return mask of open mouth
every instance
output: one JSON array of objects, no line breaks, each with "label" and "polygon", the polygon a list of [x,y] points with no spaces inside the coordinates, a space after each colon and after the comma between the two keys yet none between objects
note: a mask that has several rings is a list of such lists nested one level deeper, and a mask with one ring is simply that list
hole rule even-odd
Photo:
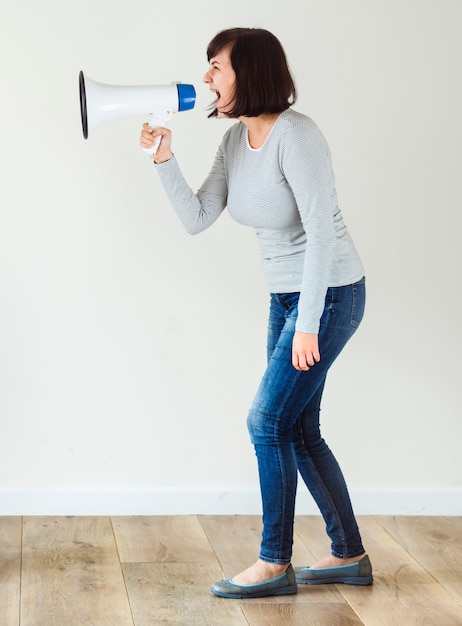
[{"label": "open mouth", "polygon": [[215,99],[213,103],[213,105],[217,111],[221,114],[225,114],[225,113],[230,105],[227,101],[218,90],[212,90],[215,94]]}]

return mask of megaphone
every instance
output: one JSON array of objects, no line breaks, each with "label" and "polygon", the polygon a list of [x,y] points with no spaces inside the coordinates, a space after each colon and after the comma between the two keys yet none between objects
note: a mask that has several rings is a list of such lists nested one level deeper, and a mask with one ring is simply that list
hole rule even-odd
[{"label": "megaphone", "polygon": [[[90,132],[100,125],[121,119],[141,115],[149,116],[149,123],[154,129],[167,123],[175,112],[194,109],[196,94],[193,84],[172,83],[168,85],[151,85],[125,86],[109,85],[97,82],[85,77],[83,71],[79,71],[79,80],[80,104],[83,136],[86,140]],[[155,154],[161,137],[151,149],[145,149],[148,153]]]}]

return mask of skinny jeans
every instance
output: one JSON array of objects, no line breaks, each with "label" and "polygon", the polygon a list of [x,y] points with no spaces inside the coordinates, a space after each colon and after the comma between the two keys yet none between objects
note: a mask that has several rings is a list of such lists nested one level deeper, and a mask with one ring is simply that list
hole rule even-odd
[{"label": "skinny jeans", "polygon": [[365,305],[365,278],[351,285],[328,288],[318,337],[321,360],[307,371],[297,371],[292,364],[292,344],[297,316],[299,293],[271,294],[268,334],[268,364],[248,415],[248,429],[257,457],[263,512],[263,527],[260,560],[286,565],[291,559],[293,542],[295,502],[299,472],[323,516],[333,555],[339,558],[348,558],[360,555],[364,550],[343,474],[334,456],[321,435],[319,421],[321,400],[328,370],[358,327],[362,319]]}]

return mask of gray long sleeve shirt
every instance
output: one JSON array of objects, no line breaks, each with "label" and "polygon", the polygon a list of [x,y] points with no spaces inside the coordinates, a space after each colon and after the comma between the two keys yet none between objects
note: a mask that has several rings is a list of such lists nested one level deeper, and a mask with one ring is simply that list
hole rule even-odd
[{"label": "gray long sleeve shirt", "polygon": [[273,293],[300,292],[299,307],[296,329],[308,333],[318,333],[327,288],[351,284],[364,276],[362,264],[339,211],[329,148],[320,130],[310,118],[289,108],[280,115],[262,147],[254,150],[249,144],[247,128],[240,122],[232,126],[225,134],[210,172],[197,194],[192,191],[182,175],[175,157],[156,167],[171,204],[189,233],[194,234],[205,230],[215,221],[226,207],[233,219],[240,223],[254,228],[259,242],[262,268],[268,288]]}]

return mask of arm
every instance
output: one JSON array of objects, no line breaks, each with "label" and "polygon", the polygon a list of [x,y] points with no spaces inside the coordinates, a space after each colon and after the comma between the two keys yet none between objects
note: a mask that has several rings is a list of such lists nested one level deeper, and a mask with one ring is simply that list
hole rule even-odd
[{"label": "arm", "polygon": [[192,191],[182,174],[177,161],[171,150],[171,130],[164,128],[159,128],[154,131],[146,124],[144,124],[140,142],[141,147],[151,147],[156,139],[160,134],[161,141],[153,160],[165,190],[172,206],[179,217],[188,233],[195,234],[201,232],[213,224],[225,208],[227,201],[227,186],[221,147],[218,151],[212,169],[197,194]]},{"label": "arm", "polygon": [[295,369],[307,370],[320,360],[318,341],[319,322],[324,308],[325,296],[327,291],[329,272],[333,258],[335,243],[335,231],[333,217],[333,202],[335,198],[334,179],[327,144],[315,125],[294,127],[287,134],[282,159],[284,174],[294,194],[302,223],[306,236],[306,244],[303,275],[295,334],[293,342],[292,359]]},{"label": "arm", "polygon": [[306,333],[317,334],[319,330],[319,323],[324,307],[330,272],[334,258],[335,246],[334,205],[336,201],[334,178],[327,145],[319,130],[313,125],[300,125],[292,128],[288,132],[283,145],[281,158],[283,172],[295,198],[306,238],[303,274],[296,330]]}]

